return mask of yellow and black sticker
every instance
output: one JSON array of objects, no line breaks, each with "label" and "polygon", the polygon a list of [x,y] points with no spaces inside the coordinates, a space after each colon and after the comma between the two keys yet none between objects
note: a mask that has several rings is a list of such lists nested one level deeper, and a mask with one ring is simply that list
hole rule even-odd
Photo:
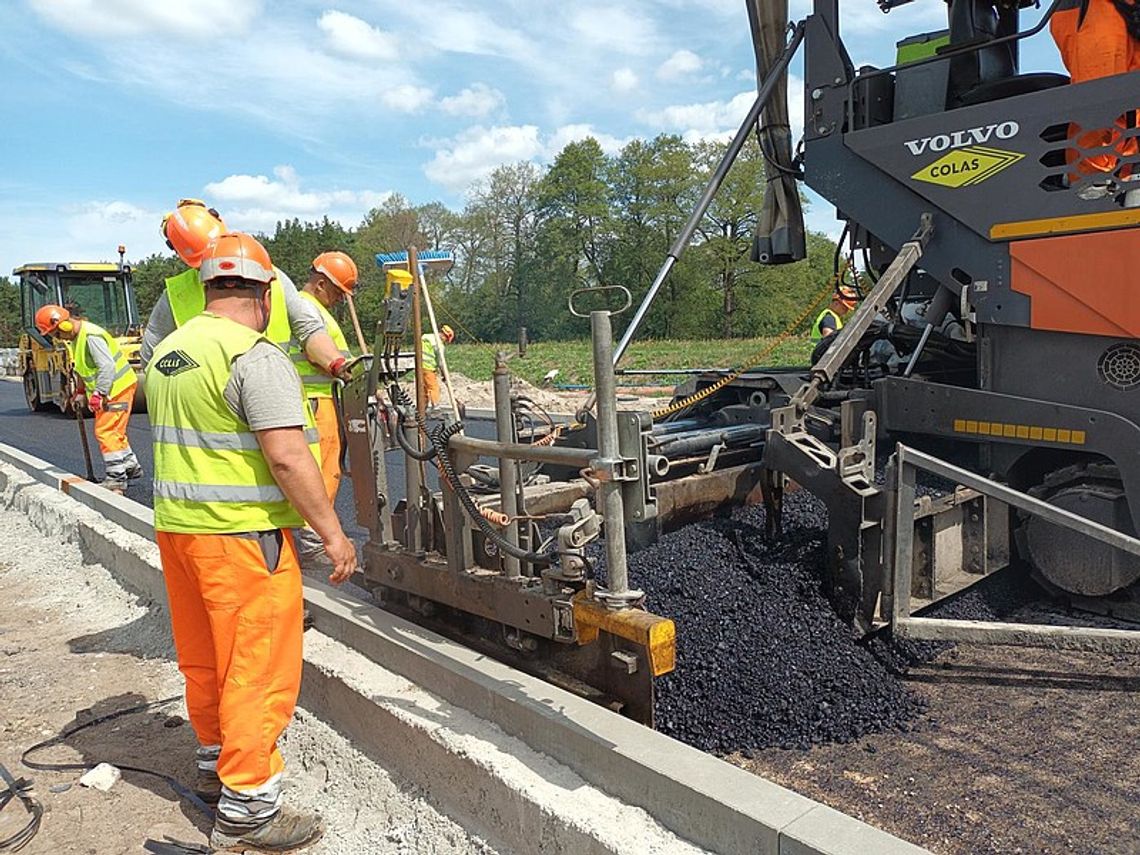
[{"label": "yellow and black sticker", "polygon": [[913,179],[927,182],[950,188],[959,188],[979,184],[1011,165],[1022,159],[1024,154],[980,146],[971,146],[951,151],[932,163],[924,167],[912,175]]},{"label": "yellow and black sticker", "polygon": [[1086,443],[1087,436],[1084,430],[1011,423],[992,422],[984,420],[953,419],[953,432],[1000,438],[1027,440],[1036,442],[1059,443],[1081,445]]}]

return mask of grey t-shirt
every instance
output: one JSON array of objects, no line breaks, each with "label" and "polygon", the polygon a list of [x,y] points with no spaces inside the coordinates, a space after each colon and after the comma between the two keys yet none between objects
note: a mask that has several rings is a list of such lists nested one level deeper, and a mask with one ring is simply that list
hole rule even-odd
[{"label": "grey t-shirt", "polygon": [[276,346],[264,341],[256,344],[248,351],[234,360],[231,376],[224,390],[224,398],[236,416],[248,424],[253,431],[257,431],[286,427],[303,427],[306,421],[304,412],[305,402],[299,377],[290,359]]},{"label": "grey t-shirt", "polygon": [[[287,312],[293,336],[303,344],[315,333],[325,330],[324,322],[317,308],[308,301],[300,298],[297,288],[289,276],[279,269],[275,268],[285,296]],[[140,349],[140,358],[144,368],[149,363],[158,344],[177,328],[165,289],[154,305],[143,333]]]},{"label": "grey t-shirt", "polygon": [[89,359],[97,368],[97,374],[94,389],[89,389],[88,393],[98,392],[104,396],[109,396],[114,381],[115,371],[115,361],[105,340],[101,336],[89,335],[85,341]]}]

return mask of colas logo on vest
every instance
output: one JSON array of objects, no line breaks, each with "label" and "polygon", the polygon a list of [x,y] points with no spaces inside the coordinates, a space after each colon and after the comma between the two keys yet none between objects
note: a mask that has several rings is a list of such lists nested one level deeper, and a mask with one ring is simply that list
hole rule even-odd
[{"label": "colas logo on vest", "polygon": [[159,359],[155,364],[156,370],[168,377],[172,377],[184,372],[200,367],[196,362],[183,352],[179,350],[175,350]]},{"label": "colas logo on vest", "polygon": [[912,155],[919,156],[928,150],[936,153],[973,145],[982,145],[993,139],[1007,140],[1017,135],[1021,129],[1016,121],[1009,120],[1002,122],[909,140],[904,143]]}]

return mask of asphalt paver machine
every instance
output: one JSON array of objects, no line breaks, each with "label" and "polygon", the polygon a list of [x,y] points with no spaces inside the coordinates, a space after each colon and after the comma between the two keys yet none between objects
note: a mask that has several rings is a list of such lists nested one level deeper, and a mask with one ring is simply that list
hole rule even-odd
[{"label": "asphalt paver machine", "polygon": [[[362,358],[363,371],[343,389],[343,418],[358,520],[370,532],[363,557],[363,580],[386,607],[644,723],[652,724],[654,678],[673,670],[675,655],[674,621],[645,611],[643,591],[631,590],[627,580],[625,523],[654,516],[657,510],[647,481],[652,461],[640,414],[617,412],[612,356],[611,312],[606,308],[583,308],[615,289],[588,289],[571,297],[570,310],[591,320],[598,402],[596,447],[564,448],[552,444],[557,434],[522,428],[517,399],[512,398],[509,372],[501,357],[494,373],[496,439],[469,437],[449,413],[438,419],[400,384],[406,372],[398,357],[405,333],[420,337],[419,288],[393,286],[377,329],[373,355]],[[556,509],[537,513],[525,490],[523,468],[539,463],[571,467],[588,489]],[[596,569],[587,546],[604,533],[604,578]],[[393,503],[390,479],[399,478],[401,468],[406,498]],[[415,389],[422,389],[422,361],[417,356]],[[480,484],[492,476],[495,489],[478,491]]]},{"label": "asphalt paver machine", "polygon": [[[824,499],[830,514],[827,581],[839,613],[865,628],[882,619],[909,637],[1136,649],[1136,634],[1127,631],[938,621],[912,614],[920,600],[938,598],[952,574],[983,574],[1015,560],[1027,563],[1041,583],[1068,598],[1122,615],[1129,612],[1140,570],[1140,297],[1130,275],[1140,258],[1139,130],[1137,120],[1139,73],[1072,84],[1064,75],[1020,72],[1020,41],[1044,32],[1062,2],[1054,2],[1026,29],[1017,1],[949,0],[946,31],[900,38],[899,61],[887,67],[855,67],[841,37],[838,0],[814,0],[810,16],[789,26],[784,2],[748,1],[759,70],[759,96],[701,201],[708,202],[746,137],[756,132],[769,162],[769,202],[792,213],[762,217],[753,255],[761,263],[791,262],[803,256],[796,183],[801,181],[836,206],[852,256],[861,255],[863,301],[811,368],[778,379],[763,447],[764,491],[772,528],[778,525],[783,491],[792,482]],[[802,144],[794,157],[787,136],[783,89],[787,65],[799,50],[803,55],[805,112]],[[685,229],[615,352],[619,359],[693,229]],[[944,488],[922,497],[915,489],[932,478]],[[880,0],[884,13],[902,2]]]}]

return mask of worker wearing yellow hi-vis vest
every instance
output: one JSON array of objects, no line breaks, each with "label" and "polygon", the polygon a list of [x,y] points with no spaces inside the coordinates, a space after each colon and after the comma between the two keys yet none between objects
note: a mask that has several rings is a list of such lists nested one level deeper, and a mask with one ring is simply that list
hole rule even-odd
[{"label": "worker wearing yellow hi-vis vest", "polygon": [[425,393],[429,405],[434,405],[438,403],[440,398],[440,370],[442,366],[442,352],[445,344],[450,344],[455,338],[454,331],[450,326],[445,324],[440,329],[439,335],[432,333],[424,333],[421,338],[422,361]]},{"label": "worker wearing yellow hi-vis vest", "polygon": [[[314,417],[320,440],[320,458],[321,470],[329,501],[335,503],[341,478],[340,461],[341,449],[340,426],[333,398],[333,380],[310,363],[299,342],[293,341],[290,345],[289,354],[299,374]],[[322,252],[312,263],[308,280],[300,294],[301,299],[311,304],[320,315],[326,329],[340,353],[339,364],[333,366],[333,373],[343,373],[342,365],[353,357],[340,326],[329,310],[353,292],[358,278],[357,266],[345,252]],[[324,554],[320,539],[309,529],[302,529],[297,532],[298,549],[302,562],[320,561]]]},{"label": "worker wearing yellow hi-vis vest", "polygon": [[[189,268],[165,280],[165,289],[156,302],[143,333],[139,357],[145,367],[149,362],[155,349],[164,338],[204,309],[204,298],[197,270],[210,241],[227,230],[217,211],[197,199],[184,199],[162,219],[161,232],[168,245]],[[265,332],[269,340],[286,350],[291,340],[301,341],[311,362],[328,372],[340,354],[311,303],[301,300],[291,279],[278,268],[274,268],[276,278],[270,287],[274,295],[272,314]]]},{"label": "worker wearing yellow hi-vis vest", "polygon": [[818,342],[833,335],[843,327],[843,319],[856,307],[858,300],[858,294],[852,287],[840,285],[836,290],[828,307],[821,311],[817,316],[811,328],[811,338],[812,342]]},{"label": "worker wearing yellow hi-vis vest", "polygon": [[55,305],[45,305],[35,312],[35,325],[41,334],[57,336],[64,341],[71,355],[75,373],[82,379],[86,394],[86,404],[78,395],[72,406],[81,407],[86,405],[94,415],[96,437],[105,466],[105,479],[101,485],[115,492],[124,493],[128,480],[141,478],[143,471],[129,443],[127,431],[137,380],[135,373],[115,338],[105,330],[88,320],[72,317],[66,309]]},{"label": "worker wearing yellow hi-vis vest", "polygon": [[198,745],[198,793],[218,803],[210,851],[292,851],[309,845],[324,833],[321,816],[282,806],[283,760],[276,741],[292,717],[301,680],[303,605],[301,575],[291,531],[307,520],[320,535],[333,566],[330,582],[343,582],[356,570],[356,549],[346,537],[325,492],[317,463],[318,439],[297,373],[287,355],[265,337],[275,274],[266,249],[248,234],[228,233],[216,237],[200,263],[206,308],[160,343],[146,372],[155,457],[154,518],[179,665],[186,681],[186,704]]}]

